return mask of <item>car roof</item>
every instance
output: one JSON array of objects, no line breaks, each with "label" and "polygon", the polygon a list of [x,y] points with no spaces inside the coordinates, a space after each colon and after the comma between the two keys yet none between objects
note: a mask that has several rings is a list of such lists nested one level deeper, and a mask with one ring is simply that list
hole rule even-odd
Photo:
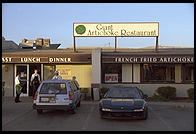
[{"label": "car roof", "polygon": [[70,82],[72,80],[67,80],[63,79],[61,80],[44,80],[41,82],[46,83],[53,83],[66,82]]},{"label": "car roof", "polygon": [[120,88],[121,89],[139,89],[135,86],[126,86],[128,87],[122,86],[115,86],[110,89],[115,89],[113,88],[118,89]]}]

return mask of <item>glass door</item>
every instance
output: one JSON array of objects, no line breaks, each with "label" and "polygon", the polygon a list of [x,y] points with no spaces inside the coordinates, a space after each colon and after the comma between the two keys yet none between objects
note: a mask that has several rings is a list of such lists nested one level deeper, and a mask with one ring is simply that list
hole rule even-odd
[{"label": "glass door", "polygon": [[[15,67],[15,76],[16,78],[16,74],[19,72],[21,73],[21,78],[20,76],[21,82],[21,84],[23,92],[22,92],[20,96],[28,96],[29,92],[29,65],[27,64],[16,64]],[[14,94],[16,97],[16,90],[14,87]]]}]

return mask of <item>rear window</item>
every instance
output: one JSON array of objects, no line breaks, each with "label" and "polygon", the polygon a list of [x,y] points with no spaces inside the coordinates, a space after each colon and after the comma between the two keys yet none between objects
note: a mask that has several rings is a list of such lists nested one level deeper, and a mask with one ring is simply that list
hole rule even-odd
[{"label": "rear window", "polygon": [[40,90],[40,94],[67,94],[67,92],[66,83],[43,83],[43,84]]}]

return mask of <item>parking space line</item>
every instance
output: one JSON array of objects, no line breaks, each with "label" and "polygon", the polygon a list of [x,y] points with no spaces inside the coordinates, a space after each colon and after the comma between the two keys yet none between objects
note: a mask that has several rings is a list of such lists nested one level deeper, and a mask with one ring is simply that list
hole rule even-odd
[{"label": "parking space line", "polygon": [[93,105],[90,110],[90,112],[89,112],[84,124],[82,128],[82,130],[85,130],[87,125],[88,125],[88,124],[90,117],[92,114],[95,108],[95,105]]},{"label": "parking space line", "polygon": [[171,127],[170,127],[166,121],[162,118],[149,106],[149,108],[152,112],[164,125],[171,131],[176,131]]}]

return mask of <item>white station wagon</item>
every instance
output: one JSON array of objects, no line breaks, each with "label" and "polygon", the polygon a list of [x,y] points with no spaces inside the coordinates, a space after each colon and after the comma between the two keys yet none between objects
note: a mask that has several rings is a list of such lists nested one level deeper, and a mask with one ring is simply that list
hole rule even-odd
[{"label": "white station wagon", "polygon": [[69,80],[44,80],[46,81],[42,81],[42,82],[38,88],[37,92],[35,94],[34,98],[33,109],[36,109],[39,114],[43,112],[43,110],[55,110],[59,109],[68,110],[72,113],[74,114],[77,106],[79,107],[80,106],[81,98],[80,88],[76,86],[78,85],[73,81]]}]

